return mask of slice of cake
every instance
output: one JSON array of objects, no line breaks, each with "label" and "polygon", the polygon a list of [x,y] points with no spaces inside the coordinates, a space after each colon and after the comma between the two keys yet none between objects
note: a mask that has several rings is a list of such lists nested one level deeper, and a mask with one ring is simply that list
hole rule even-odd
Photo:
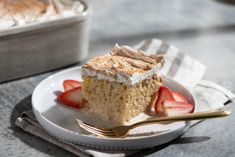
[{"label": "slice of cake", "polygon": [[162,67],[164,60],[163,56],[155,55],[146,55],[140,50],[135,50],[127,46],[121,46],[116,45],[111,49],[110,53],[105,55],[93,58],[83,65],[82,70],[82,79],[83,77],[82,89],[84,97],[88,102],[85,106],[88,108],[89,112],[97,116],[106,121],[114,122],[122,124],[141,113],[146,111],[150,104],[151,106],[152,97],[156,90],[158,90],[162,83],[161,77],[158,70]]}]

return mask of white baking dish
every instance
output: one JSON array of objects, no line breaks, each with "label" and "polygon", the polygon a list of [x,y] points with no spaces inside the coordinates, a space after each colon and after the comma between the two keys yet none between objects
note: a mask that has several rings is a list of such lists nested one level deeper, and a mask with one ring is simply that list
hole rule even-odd
[{"label": "white baking dish", "polygon": [[0,82],[14,79],[51,70],[61,67],[70,65],[78,62],[84,59],[88,54],[89,33],[90,29],[91,13],[91,7],[87,3],[83,2],[85,9],[83,13],[68,17],[65,17],[43,22],[38,22],[22,25],[24,26],[16,26],[0,32]]}]

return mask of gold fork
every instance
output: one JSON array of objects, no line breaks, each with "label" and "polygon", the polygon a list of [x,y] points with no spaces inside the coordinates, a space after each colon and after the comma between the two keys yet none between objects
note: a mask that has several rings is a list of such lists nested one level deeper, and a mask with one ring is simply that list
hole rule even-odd
[{"label": "gold fork", "polygon": [[127,135],[130,130],[140,126],[145,125],[157,123],[164,123],[169,122],[184,121],[195,120],[204,119],[215,118],[228,116],[231,112],[230,111],[216,110],[212,110],[214,111],[209,111],[192,113],[181,115],[167,117],[155,118],[150,119],[143,121],[138,122],[131,125],[123,125],[111,128],[103,128],[97,127],[93,125],[88,124],[78,119],[77,120],[78,123],[80,127],[92,133],[100,136],[111,137],[123,137],[127,136]]}]

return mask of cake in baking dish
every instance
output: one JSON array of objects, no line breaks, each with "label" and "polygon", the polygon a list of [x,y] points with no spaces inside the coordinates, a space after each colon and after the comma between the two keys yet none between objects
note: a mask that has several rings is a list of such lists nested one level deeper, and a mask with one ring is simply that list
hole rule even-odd
[{"label": "cake in baking dish", "polygon": [[106,121],[110,121],[123,124],[139,114],[146,111],[146,110],[151,104],[151,100],[154,93],[162,84],[162,80],[159,71],[162,66],[164,62],[163,56],[155,55],[145,55],[143,51],[133,49],[127,46],[121,46],[115,45],[108,54],[96,57],[90,60],[82,66],[82,79],[83,77],[82,89],[84,97],[87,101],[86,107],[88,108],[89,112],[97,116]]},{"label": "cake in baking dish", "polygon": [[6,29],[10,27],[16,26],[20,26],[25,24],[40,21],[45,21],[55,19],[57,18],[70,16],[79,13],[83,12],[84,8],[84,5],[78,0],[0,0],[0,30]]}]

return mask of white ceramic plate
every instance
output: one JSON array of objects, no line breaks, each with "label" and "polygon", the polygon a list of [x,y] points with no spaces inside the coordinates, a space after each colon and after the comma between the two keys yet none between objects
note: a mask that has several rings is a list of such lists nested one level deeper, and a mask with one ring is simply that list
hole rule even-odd
[{"label": "white ceramic plate", "polygon": [[[165,125],[155,124],[150,125],[142,126],[131,131],[129,136],[125,138],[111,138],[99,137],[89,133],[85,131],[78,126],[76,122],[76,118],[91,122],[96,120],[88,114],[82,109],[71,108],[56,102],[56,95],[59,91],[63,91],[62,81],[66,79],[72,79],[81,80],[81,74],[80,76],[81,69],[80,67],[76,67],[58,73],[51,76],[42,81],[35,89],[32,96],[32,107],[35,115],[39,123],[49,132],[53,135],[63,140],[84,145],[89,147],[113,150],[125,150],[145,148],[159,145],[170,141],[182,135],[184,131],[188,129],[189,125],[189,122],[177,122]],[[193,97],[189,91],[181,85],[168,78],[164,77],[164,83],[171,89],[179,92],[186,96],[190,103],[195,106],[195,103]],[[135,121],[144,120],[147,116],[143,114],[134,119]]]}]

